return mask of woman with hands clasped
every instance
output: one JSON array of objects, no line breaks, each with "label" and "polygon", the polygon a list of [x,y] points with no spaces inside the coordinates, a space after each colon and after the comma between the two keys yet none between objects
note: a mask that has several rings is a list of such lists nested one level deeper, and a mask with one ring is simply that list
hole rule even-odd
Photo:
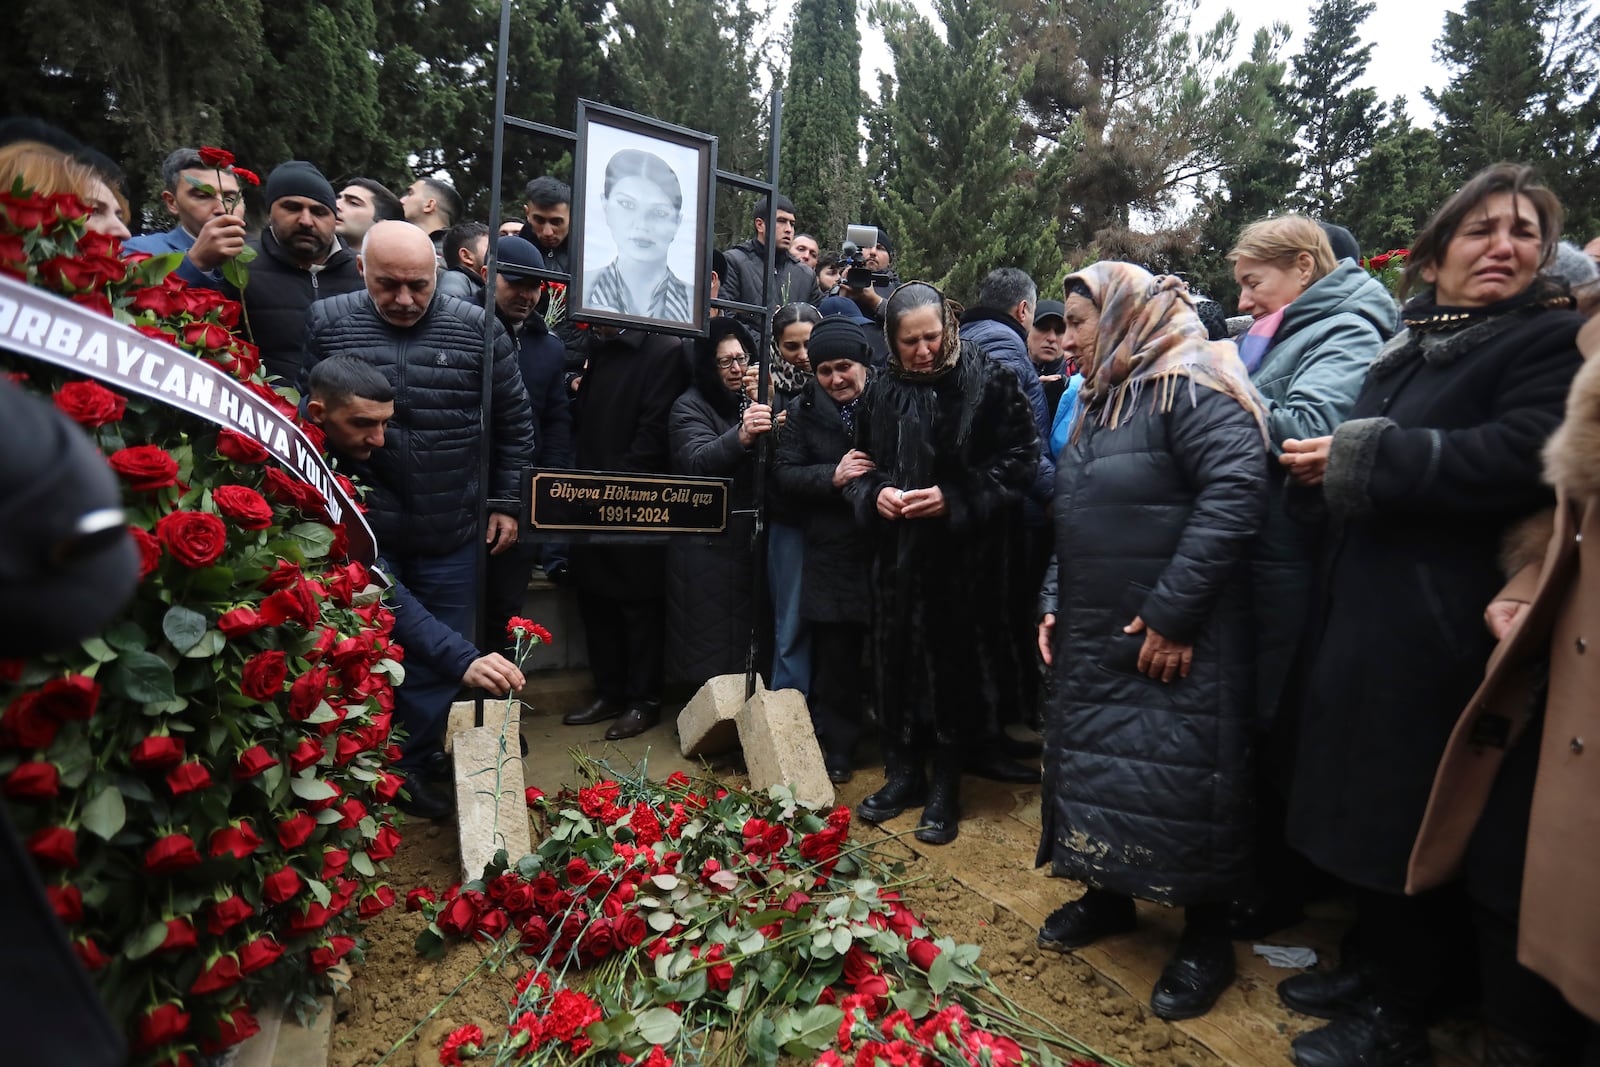
[{"label": "woman with hands clasped", "polygon": [[754,601],[752,548],[754,475],[759,440],[773,429],[773,409],[750,399],[743,387],[744,370],[752,359],[756,343],[746,328],[734,318],[713,317],[708,338],[693,341],[691,387],[674,402],[668,423],[672,473],[732,479],[727,538],[713,543],[675,537],[667,548],[667,662],[680,680],[698,684],[719,674],[744,674],[752,627],[758,630],[760,648],[770,647],[770,614]]},{"label": "woman with hands clasped", "polygon": [[[1454,917],[1449,889],[1407,897],[1407,871],[1433,777],[1458,718],[1482,676],[1495,641],[1483,625],[1482,612],[1502,583],[1496,558],[1504,533],[1553,499],[1541,476],[1540,450],[1560,422],[1569,386],[1580,362],[1573,340],[1581,323],[1565,286],[1541,275],[1560,236],[1561,205],[1526,167],[1499,163],[1472,178],[1442,206],[1414,240],[1401,291],[1424,290],[1401,310],[1404,328],[1375,359],[1348,419],[1329,436],[1285,442],[1280,462],[1327,513],[1326,544],[1308,632],[1297,754],[1288,800],[1287,841],[1317,866],[1355,887],[1357,965],[1291,977],[1278,988],[1287,1007],[1336,1020],[1293,1040],[1294,1056],[1303,1067],[1359,1063],[1381,1067],[1431,1063],[1425,1015],[1469,929]],[[1509,725],[1487,715],[1476,741],[1486,753],[1504,749],[1511,740]],[[1466,880],[1484,930],[1497,892]],[[1486,991],[1506,974],[1485,974]]]},{"label": "woman with hands clasped", "polygon": [[1032,410],[1012,372],[987,358],[973,342],[960,340],[955,314],[938,290],[923,282],[901,285],[887,301],[885,324],[891,350],[887,371],[875,380],[856,416],[858,445],[873,466],[856,470],[844,491],[872,541],[873,658],[887,782],[856,808],[862,820],[881,823],[926,800],[916,838],[928,843],[948,843],[958,834],[960,775],[975,739],[993,735],[999,726],[980,720],[993,712],[1000,673],[1021,671],[1020,652],[1010,638],[1004,594],[1006,569],[1023,561],[1009,558],[1005,524],[994,519],[1019,503],[1035,472],[1039,448]]},{"label": "woman with hands clasped", "polygon": [[1042,832],[1037,862],[1090,888],[1049,916],[1037,937],[1040,947],[1064,952],[1134,928],[1136,898],[1186,908],[1184,932],[1151,997],[1152,1012],[1164,1019],[1185,1019],[1207,1013],[1236,974],[1227,903],[1250,883],[1253,855],[1253,637],[1248,561],[1267,509],[1267,412],[1232,344],[1210,341],[1183,282],[1124,263],[1103,261],[1066,278],[1064,349],[1083,372],[1083,414],[1059,459],[1054,510],[1056,549],[1040,598],[1039,652],[1055,673],[1055,699],[1046,710]]}]

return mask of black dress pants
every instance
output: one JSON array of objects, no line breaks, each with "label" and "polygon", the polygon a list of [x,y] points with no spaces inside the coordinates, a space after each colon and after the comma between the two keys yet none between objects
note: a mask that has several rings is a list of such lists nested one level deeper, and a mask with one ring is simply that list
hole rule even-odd
[{"label": "black dress pants", "polygon": [[867,624],[827,622],[811,624],[812,648],[812,674],[809,703],[814,729],[828,763],[851,766],[862,728],[865,673],[862,668],[863,653],[868,641]]},{"label": "black dress pants", "polygon": [[660,704],[663,682],[665,631],[665,598],[622,600],[579,589],[578,603],[585,629],[589,663],[598,697],[618,705],[631,705],[643,702]]}]

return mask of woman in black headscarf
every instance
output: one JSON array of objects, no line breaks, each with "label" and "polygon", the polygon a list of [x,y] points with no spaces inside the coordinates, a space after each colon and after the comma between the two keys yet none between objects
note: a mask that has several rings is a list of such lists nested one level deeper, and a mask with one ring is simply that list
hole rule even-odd
[{"label": "woman in black headscarf", "polygon": [[[860,818],[879,823],[926,799],[918,840],[946,844],[959,832],[959,773],[974,737],[987,736],[976,717],[992,713],[996,677],[1020,669],[1002,598],[1009,561],[1002,526],[989,519],[1019,501],[1037,465],[1037,435],[1030,406],[1012,372],[986,358],[975,344],[960,341],[954,313],[934,286],[914,281],[898,288],[888,301],[885,320],[891,348],[887,370],[869,389],[858,415],[858,443],[874,464],[845,489],[860,521],[870,525],[875,540],[872,576],[875,677],[887,782],[858,807]],[[931,790],[925,777],[925,759],[932,757]]]}]

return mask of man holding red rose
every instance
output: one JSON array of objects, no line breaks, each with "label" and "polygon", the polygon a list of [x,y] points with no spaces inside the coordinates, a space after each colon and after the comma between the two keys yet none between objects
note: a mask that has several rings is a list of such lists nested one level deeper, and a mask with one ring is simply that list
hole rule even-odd
[{"label": "man holding red rose", "polygon": [[222,282],[221,265],[242,253],[246,240],[246,226],[239,180],[231,167],[210,165],[194,147],[177,147],[162,164],[163,191],[160,198],[167,209],[177,220],[177,225],[167,232],[140,235],[123,242],[124,251],[156,255],[178,252],[185,254],[175,273],[192,286],[216,289]]}]

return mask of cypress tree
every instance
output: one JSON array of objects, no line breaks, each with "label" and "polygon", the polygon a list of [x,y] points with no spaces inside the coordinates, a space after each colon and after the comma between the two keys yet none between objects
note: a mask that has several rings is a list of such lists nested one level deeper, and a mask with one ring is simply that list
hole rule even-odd
[{"label": "cypress tree", "polygon": [[860,157],[862,104],[859,83],[861,48],[854,0],[798,0],[790,30],[790,62],[784,100],[782,140],[780,150],[782,184],[795,206],[798,228],[816,233],[823,247],[835,246],[852,220],[864,185]]},{"label": "cypress tree", "polygon": [[1369,152],[1383,114],[1374,89],[1355,86],[1370,64],[1373,44],[1360,42],[1359,27],[1376,7],[1372,0],[1323,0],[1312,14],[1311,30],[1300,53],[1293,58],[1294,107],[1299,124],[1299,162],[1303,173],[1297,198],[1298,205],[1317,218],[1333,218],[1354,174],[1357,162]]},{"label": "cypress tree", "polygon": [[1412,125],[1403,96],[1390,103],[1387,117],[1366,156],[1360,160],[1337,221],[1352,229],[1367,255],[1409,246],[1415,234],[1453,189],[1445,176],[1440,157],[1440,143],[1433,130]]}]

